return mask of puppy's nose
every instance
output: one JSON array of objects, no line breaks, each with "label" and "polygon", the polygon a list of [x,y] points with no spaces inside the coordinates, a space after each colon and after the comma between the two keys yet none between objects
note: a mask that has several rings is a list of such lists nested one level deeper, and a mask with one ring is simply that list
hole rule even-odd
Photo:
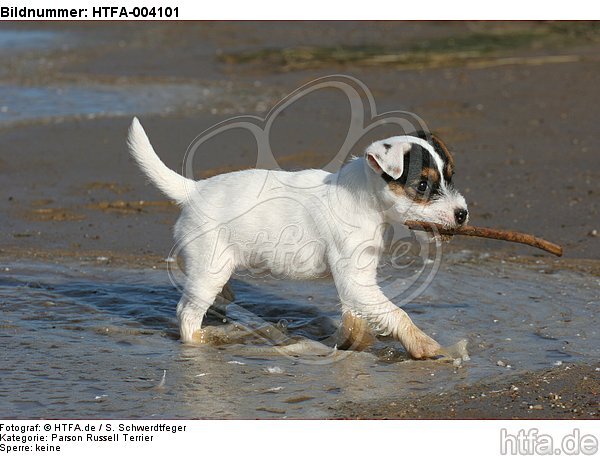
[{"label": "puppy's nose", "polygon": [[457,224],[462,225],[466,220],[468,215],[468,211],[465,209],[456,209],[454,213]]}]

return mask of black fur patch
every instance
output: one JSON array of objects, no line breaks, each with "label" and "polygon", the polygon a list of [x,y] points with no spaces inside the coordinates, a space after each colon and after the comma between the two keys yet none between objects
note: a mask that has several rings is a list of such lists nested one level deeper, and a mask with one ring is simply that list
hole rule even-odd
[{"label": "black fur patch", "polygon": [[454,173],[454,160],[445,144],[437,137],[433,134],[420,130],[408,135],[417,137],[426,141],[431,145],[442,160],[444,164],[443,169],[444,178],[448,185],[452,183],[452,177]]},{"label": "black fur patch", "polygon": [[[424,177],[424,172],[429,168],[437,170],[433,159],[428,151],[420,145],[412,144],[410,150],[406,152],[404,156],[403,173],[398,179],[394,179],[385,172],[380,176],[388,183],[394,182],[394,184],[404,187],[407,195],[416,200],[423,202],[433,199],[440,194],[439,172],[437,172],[437,179],[431,179],[428,175]],[[427,180],[429,184],[428,189],[423,193],[417,192],[416,189],[418,185],[422,180]]]}]

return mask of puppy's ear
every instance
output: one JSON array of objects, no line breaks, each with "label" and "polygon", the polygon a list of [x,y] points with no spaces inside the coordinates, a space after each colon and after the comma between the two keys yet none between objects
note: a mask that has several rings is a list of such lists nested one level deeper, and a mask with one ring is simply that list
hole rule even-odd
[{"label": "puppy's ear", "polygon": [[376,173],[381,174],[384,172],[394,179],[400,178],[403,172],[404,162],[404,155],[411,149],[411,144],[407,142],[387,142],[383,140],[374,143],[365,150],[365,157],[368,164]]}]

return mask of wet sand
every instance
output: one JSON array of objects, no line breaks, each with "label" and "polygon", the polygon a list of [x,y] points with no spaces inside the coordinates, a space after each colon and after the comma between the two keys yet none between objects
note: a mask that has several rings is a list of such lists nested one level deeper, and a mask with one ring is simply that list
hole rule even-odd
[{"label": "wet sand", "polygon": [[423,395],[415,397],[401,397],[366,403],[344,403],[335,411],[336,417],[357,419],[374,418],[399,419],[574,419],[598,419],[600,415],[600,367],[597,363],[591,366],[583,365],[567,366],[515,376],[510,379],[492,382],[481,382],[471,385],[458,387],[450,391]]},{"label": "wet sand", "polygon": [[[36,257],[47,261],[66,257],[94,261],[95,257],[136,267],[162,267],[172,244],[171,229],[178,211],[146,182],[124,148],[126,133],[132,114],[139,115],[158,153],[168,166],[179,170],[185,150],[196,135],[221,120],[240,113],[263,114],[284,95],[316,77],[336,73],[350,74],[366,83],[372,91],[380,111],[401,109],[417,113],[454,148],[457,165],[456,184],[468,200],[472,224],[530,232],[565,246],[565,259],[555,259],[530,248],[490,240],[456,239],[446,247],[453,252],[467,249],[517,261],[542,261],[557,269],[582,269],[597,275],[600,250],[598,239],[600,139],[596,132],[600,106],[596,81],[600,63],[600,44],[594,35],[559,44],[549,41],[542,46],[506,48],[478,67],[451,64],[419,69],[394,66],[320,62],[316,67],[284,70],[275,64],[229,63],[221,55],[291,46],[379,45],[396,47],[397,42],[431,40],[448,36],[467,37],[486,28],[484,24],[419,23],[413,24],[262,24],[259,28],[251,23],[169,24],[24,24],[7,24],[8,29],[59,32],[42,45],[1,51],[6,63],[0,73],[0,83],[12,87],[77,87],[84,90],[96,87],[148,87],[171,94],[184,85],[182,102],[179,95],[157,100],[140,90],[122,113],[111,111],[108,97],[105,112],[86,108],[99,100],[92,97],[79,116],[66,107],[63,115],[17,115],[0,123],[0,173],[4,190],[0,205],[3,221],[0,249],[3,259]],[[343,405],[339,417],[444,417],[444,409],[456,409],[449,417],[533,417],[584,417],[597,410],[598,375],[592,362],[558,373],[532,372],[513,381],[526,387],[546,377],[558,389],[572,385],[573,398],[566,408],[528,409],[516,402],[534,402],[530,396],[508,405],[509,393],[486,394],[494,390],[506,390],[506,384],[469,386],[456,397],[444,396],[398,399],[395,406],[377,404]],[[349,117],[345,100],[335,94],[325,94],[323,98],[307,99],[284,114],[272,139],[277,158],[285,169],[319,167],[328,162],[345,136]],[[253,166],[257,158],[253,143],[241,134],[213,142],[193,164],[198,177]],[[528,25],[495,23],[493,27],[505,32]],[[500,64],[498,59],[511,57],[516,64]],[[478,399],[467,401],[470,391],[479,392]],[[564,411],[570,407],[580,410],[572,415]],[[561,61],[547,57],[571,56]],[[406,405],[419,403],[414,412]]]}]

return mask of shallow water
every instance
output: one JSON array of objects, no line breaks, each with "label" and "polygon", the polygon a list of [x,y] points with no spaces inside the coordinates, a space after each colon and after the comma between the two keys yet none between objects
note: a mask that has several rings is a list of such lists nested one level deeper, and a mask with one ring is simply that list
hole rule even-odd
[{"label": "shallow water", "polygon": [[[327,348],[339,319],[335,289],[328,280],[307,283],[241,278],[233,282],[237,298],[227,311],[227,319],[250,325],[274,324],[268,336],[292,337],[303,354],[288,356],[258,336],[239,337],[222,346],[189,347],[178,343],[174,308],[179,297],[164,270],[141,270],[92,265],[65,265],[24,262],[2,265],[0,270],[2,362],[0,366],[0,409],[4,418],[69,417],[146,418],[199,417],[222,418],[309,418],[328,417],[339,402],[360,402],[442,390],[461,384],[559,364],[598,359],[600,348],[598,305],[598,278],[564,270],[550,270],[544,266],[525,266],[488,260],[465,252],[446,256],[434,280],[414,302],[403,306],[420,326],[446,346],[466,337],[471,359],[457,366],[448,361],[408,361],[398,343],[385,338],[366,352],[335,351]],[[221,317],[212,316],[211,323],[218,324]]]},{"label": "shallow water", "polygon": [[[59,120],[68,117],[90,117],[127,115],[144,113],[163,114],[177,110],[201,107],[208,97],[220,92],[217,88],[209,88],[186,84],[144,84],[128,85],[121,82],[117,85],[92,83],[73,83],[39,86],[27,84],[0,84],[0,125],[29,120],[52,119]],[[0,54],[15,54],[36,62],[44,57],[23,57],[23,51],[49,51],[58,48],[64,51],[73,47],[75,42],[79,48],[95,42],[89,35],[43,30],[19,30],[0,30]],[[36,66],[31,62],[23,66]]]},{"label": "shallow water", "polygon": [[22,30],[24,29],[12,30],[6,29],[0,31],[0,52],[5,51],[17,51],[33,49],[42,49],[55,47],[65,42],[69,34],[48,30]]},{"label": "shallow water", "polygon": [[39,119],[59,119],[78,116],[88,117],[130,115],[142,113],[164,114],[183,109],[200,109],[206,106],[206,101],[222,91],[216,88],[210,88],[181,84],[151,84],[127,86],[122,84],[118,86],[97,84],[89,85],[74,85],[35,87],[0,84],[0,124]]}]

